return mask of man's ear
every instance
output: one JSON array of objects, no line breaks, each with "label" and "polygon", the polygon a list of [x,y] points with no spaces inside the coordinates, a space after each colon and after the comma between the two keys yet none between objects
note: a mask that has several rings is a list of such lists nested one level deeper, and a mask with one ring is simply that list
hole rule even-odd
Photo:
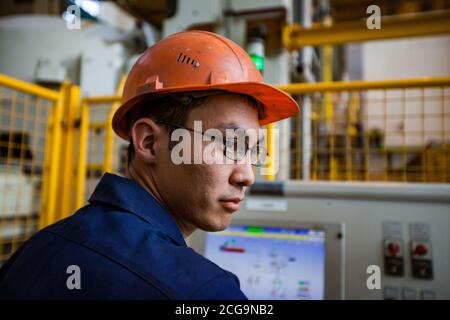
[{"label": "man's ear", "polygon": [[158,151],[161,150],[160,142],[161,130],[152,119],[148,118],[141,118],[135,122],[131,130],[131,136],[134,146],[135,152],[135,156],[147,164],[157,164]]}]

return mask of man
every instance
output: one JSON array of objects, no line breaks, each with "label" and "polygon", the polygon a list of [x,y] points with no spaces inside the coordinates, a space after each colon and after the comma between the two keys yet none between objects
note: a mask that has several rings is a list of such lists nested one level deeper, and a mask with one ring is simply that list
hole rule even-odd
[{"label": "man", "polygon": [[[197,228],[207,231],[223,231],[230,223],[233,213],[238,210],[246,190],[255,180],[253,169],[265,155],[263,147],[258,144],[260,126],[295,114],[299,108],[290,96],[265,83],[249,56],[238,45],[219,35],[201,31],[188,31],[170,36],[147,50],[136,63],[130,72],[123,92],[123,103],[113,117],[113,128],[120,137],[130,141],[128,156],[128,177],[121,177],[106,173],[98,184],[87,205],[71,216],[37,233],[16,252],[0,271],[0,298],[113,299],[247,299],[240,289],[237,277],[206,259],[187,247],[185,240]],[[235,135],[230,138],[225,133],[231,129],[257,132],[256,136]],[[178,146],[172,135],[181,129],[185,148],[173,153]],[[191,136],[202,137],[200,149],[190,140]],[[204,152],[209,144],[214,144],[214,152]],[[216,133],[213,139],[207,131]]]}]

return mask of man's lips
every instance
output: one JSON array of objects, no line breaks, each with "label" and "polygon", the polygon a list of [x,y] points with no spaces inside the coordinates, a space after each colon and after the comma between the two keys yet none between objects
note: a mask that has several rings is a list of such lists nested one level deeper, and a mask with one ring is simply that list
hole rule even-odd
[{"label": "man's lips", "polygon": [[221,199],[219,200],[222,205],[225,209],[226,211],[230,212],[234,212],[238,210],[239,210],[240,204],[240,203],[243,199],[244,198],[235,197],[233,198],[229,198]]}]

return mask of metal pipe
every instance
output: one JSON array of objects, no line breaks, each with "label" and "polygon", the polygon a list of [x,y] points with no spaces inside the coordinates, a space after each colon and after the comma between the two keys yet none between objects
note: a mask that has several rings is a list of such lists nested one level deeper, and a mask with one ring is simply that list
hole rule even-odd
[{"label": "metal pipe", "polygon": [[425,36],[450,33],[450,10],[439,11],[416,14],[412,14],[391,16],[381,18],[381,30],[369,30],[366,24],[366,19],[362,19],[357,21],[338,23],[330,27],[324,27],[304,28],[297,24],[291,24],[286,26],[283,30],[283,44],[289,50],[294,51],[306,46],[317,46],[343,44],[347,44],[353,42],[357,42],[401,38],[419,36]]},{"label": "metal pipe", "polygon": [[296,83],[278,86],[279,89],[291,94],[295,94],[310,93],[328,91],[353,91],[375,89],[411,88],[432,87],[441,87],[450,85],[450,77],[437,77],[435,78],[426,77],[422,78],[394,80],[370,81],[339,81],[331,82],[309,83]]},{"label": "metal pipe", "polygon": [[38,96],[52,101],[56,101],[60,98],[60,93],[56,91],[48,89],[38,85],[33,84],[12,78],[3,74],[0,74],[0,86],[4,86],[25,93]]}]

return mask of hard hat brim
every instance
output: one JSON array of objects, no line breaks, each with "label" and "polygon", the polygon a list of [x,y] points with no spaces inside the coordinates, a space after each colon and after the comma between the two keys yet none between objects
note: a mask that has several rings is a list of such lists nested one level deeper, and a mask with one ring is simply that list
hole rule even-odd
[{"label": "hard hat brim", "polygon": [[205,84],[174,87],[163,89],[144,91],[135,96],[122,104],[115,113],[112,122],[113,130],[122,138],[128,141],[130,140],[129,134],[128,123],[124,118],[132,108],[136,106],[145,98],[149,96],[156,96],[165,95],[178,92],[203,91],[212,90],[223,90],[232,93],[244,94],[252,97],[263,105],[266,117],[259,121],[260,125],[264,125],[288,118],[299,112],[299,107],[296,101],[288,94],[270,84],[258,82],[235,82],[233,83],[228,83],[205,85]]}]

